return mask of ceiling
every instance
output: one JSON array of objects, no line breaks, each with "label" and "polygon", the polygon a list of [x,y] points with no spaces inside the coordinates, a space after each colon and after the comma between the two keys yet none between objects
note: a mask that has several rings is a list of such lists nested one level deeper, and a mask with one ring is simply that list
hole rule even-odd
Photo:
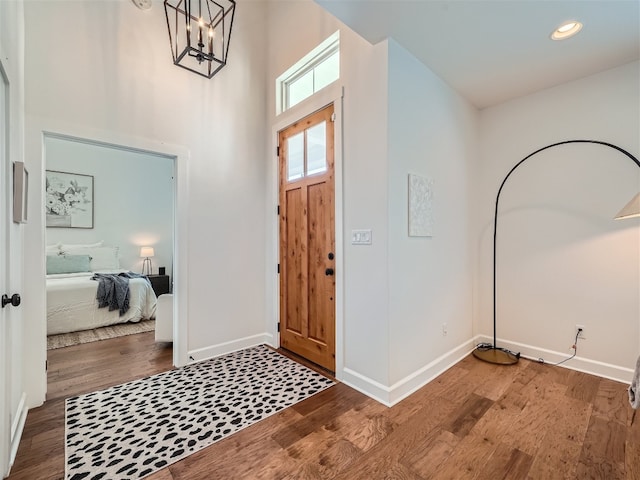
[{"label": "ceiling", "polygon": [[[390,36],[414,55],[478,108],[487,107],[546,88],[589,75],[633,61],[640,57],[640,0],[580,0],[576,1],[554,0],[314,0],[320,5],[370,42],[374,44]],[[566,20],[579,20],[585,27],[575,36],[563,41],[554,41],[549,38],[552,31]]]}]

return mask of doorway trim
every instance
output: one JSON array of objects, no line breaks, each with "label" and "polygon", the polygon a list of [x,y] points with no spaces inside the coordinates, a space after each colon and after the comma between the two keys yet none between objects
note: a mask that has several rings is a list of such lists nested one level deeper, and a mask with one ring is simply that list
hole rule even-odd
[{"label": "doorway trim", "polygon": [[[8,475],[15,460],[27,414],[26,397],[23,386],[22,346],[16,344],[16,339],[22,341],[21,322],[23,312],[8,305],[2,309],[0,317],[0,373],[0,465],[0,478]],[[15,291],[23,296],[23,282],[18,269],[24,253],[20,245],[22,237],[21,227],[16,225],[12,213],[12,195],[15,179],[13,174],[14,160],[21,160],[20,156],[14,159],[17,150],[15,140],[11,134],[12,106],[12,84],[8,67],[3,60],[7,57],[0,55],[0,168],[0,200],[3,212],[0,216],[0,254],[3,258],[2,266],[2,289],[0,293],[10,295]],[[15,362],[9,361],[16,356],[20,357]]]},{"label": "doorway trim", "polygon": [[277,349],[280,345],[280,337],[278,331],[278,325],[280,318],[280,284],[278,270],[280,240],[279,229],[279,217],[276,213],[279,202],[279,158],[277,154],[278,132],[299,120],[333,103],[335,116],[334,127],[334,180],[335,236],[335,328],[335,376],[338,381],[342,379],[344,367],[344,238],[343,211],[343,107],[344,87],[336,83],[328,86],[275,118],[272,123],[270,164],[269,173],[269,198],[267,202],[268,213],[266,218],[274,218],[270,224],[271,232],[267,232],[272,241],[267,257],[267,299],[271,301],[267,308],[267,337],[271,339],[270,344]]},{"label": "doorway trim", "polygon": [[[33,389],[30,407],[41,405],[45,400],[47,386],[46,357],[46,308],[45,253],[46,233],[43,197],[46,165],[45,137],[56,138],[87,143],[134,152],[156,155],[174,159],[174,217],[173,272],[175,285],[173,311],[174,324],[173,363],[176,368],[188,364],[188,277],[187,273],[188,257],[188,168],[190,153],[187,148],[158,141],[99,130],[68,124],[60,124],[56,123],[55,127],[44,124],[39,125],[29,132],[39,136],[37,145],[40,151],[36,153],[40,161],[39,170],[40,179],[38,196],[32,200],[39,203],[40,214],[38,248],[40,292],[41,305],[36,336],[45,335],[34,343],[42,360],[38,365],[37,378],[28,379]],[[34,179],[34,190],[38,188],[38,179]]]}]

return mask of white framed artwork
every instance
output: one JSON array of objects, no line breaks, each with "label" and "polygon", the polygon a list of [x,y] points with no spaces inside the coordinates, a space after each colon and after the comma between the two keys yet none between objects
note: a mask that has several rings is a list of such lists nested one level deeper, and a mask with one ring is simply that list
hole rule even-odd
[{"label": "white framed artwork", "polygon": [[433,179],[414,174],[408,174],[408,232],[409,236],[422,237],[432,237],[434,228],[433,207]]},{"label": "white framed artwork", "polygon": [[46,196],[45,200],[46,216],[46,227],[93,229],[94,197],[94,177],[89,175],[46,170]]}]

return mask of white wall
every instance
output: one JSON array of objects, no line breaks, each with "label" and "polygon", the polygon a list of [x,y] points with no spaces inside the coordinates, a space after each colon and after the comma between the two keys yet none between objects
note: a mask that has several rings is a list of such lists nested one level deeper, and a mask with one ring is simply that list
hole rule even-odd
[{"label": "white wall", "polygon": [[[616,221],[611,219],[640,188],[640,169],[627,157],[611,148],[593,145],[569,145],[546,150],[526,161],[509,179],[501,195],[498,231],[497,306],[498,338],[527,355],[557,361],[569,355],[574,341],[574,325],[579,324],[586,326],[587,339],[578,343],[578,360],[571,361],[568,366],[628,381],[640,348],[640,219]],[[495,197],[500,183],[511,167],[528,154],[551,143],[574,139],[593,139],[615,144],[638,157],[640,153],[640,78],[638,61],[630,64],[484,110],[481,114],[481,163],[477,180],[477,205],[478,273],[475,286],[478,297],[475,330],[477,334],[492,335],[491,276],[492,222]]]},{"label": "white wall", "polygon": [[[472,335],[472,284],[469,239],[469,169],[476,155],[477,135],[477,112],[423,65],[391,39],[372,46],[311,1],[280,1],[270,4],[269,69],[269,122],[274,123],[276,78],[336,30],[340,30],[341,69],[339,83],[344,86],[343,145],[343,204],[336,207],[342,210],[344,226],[344,273],[344,330],[344,371],[339,373],[341,379],[386,403],[394,403],[470,350]],[[430,175],[436,178],[438,229],[433,239],[407,237],[407,176],[409,172]],[[350,230],[371,228],[374,243],[370,246],[350,245]],[[449,334],[443,338],[440,326],[446,322]]]},{"label": "white wall", "polygon": [[[310,0],[300,1],[278,1],[269,3],[268,99],[267,120],[272,126],[275,122],[275,79],[334,32],[340,30],[341,61],[339,82],[344,88],[343,137],[343,204],[336,207],[343,212],[345,238],[336,240],[344,243],[344,329],[336,334],[343,337],[345,379],[360,388],[367,388],[366,384],[357,384],[359,376],[384,385],[388,384],[388,333],[387,329],[388,299],[387,242],[388,216],[386,168],[387,156],[387,42],[372,46]],[[369,246],[350,246],[350,230],[368,228],[373,229],[373,244]],[[268,275],[268,291],[275,291],[276,276]],[[277,229],[273,227],[270,242],[275,242]],[[273,259],[267,270],[272,272],[277,259]],[[272,190],[267,197],[269,204],[274,197]],[[277,188],[276,182],[271,182],[271,188]],[[269,205],[270,213],[276,205]]]},{"label": "white wall", "polygon": [[[186,219],[188,236],[179,240],[188,252],[187,279],[188,332],[187,347],[195,359],[260,340],[264,331],[264,280],[265,116],[265,6],[262,1],[238,3],[227,66],[210,81],[172,64],[162,1],[154,1],[152,10],[140,11],[128,0],[108,2],[64,1],[29,1],[26,5],[26,29],[27,155],[32,165],[33,185],[42,185],[43,162],[42,131],[73,135],[78,132],[97,132],[94,137],[131,138],[139,142],[161,146],[177,146],[185,150],[188,211],[177,211],[178,221]],[[42,256],[44,245],[43,211],[35,209],[27,240],[29,259],[26,266],[27,281],[32,287],[27,327],[32,354],[44,361],[44,290],[40,285],[45,274]],[[41,191],[33,195],[34,205],[42,204]],[[40,401],[44,399],[43,390],[36,390]]]},{"label": "white wall", "polygon": [[[195,360],[264,339],[274,324],[277,278],[274,274],[277,221],[273,211],[275,165],[266,133],[275,122],[275,78],[338,28],[341,32],[341,82],[344,86],[342,196],[344,267],[343,379],[386,402],[395,401],[468,348],[471,341],[469,237],[476,255],[476,333],[490,334],[490,270],[487,263],[493,198],[499,181],[513,163],[541,145],[574,136],[597,137],[638,152],[638,63],[487,110],[481,114],[480,159],[476,152],[476,112],[392,40],[371,46],[311,1],[239,2],[228,67],[210,81],[171,65],[162,1],[157,0],[150,11],[140,12],[127,0],[112,2],[29,1],[26,10],[27,155],[35,185],[42,184],[43,162],[42,131],[71,134],[89,129],[109,135],[180,146],[188,150],[188,211],[177,211],[178,217],[188,217],[188,348]],[[551,179],[540,162],[504,203],[505,211],[528,209],[547,218],[507,215],[501,273],[510,289],[501,291],[501,315],[517,314],[516,320],[500,322],[501,337],[559,352],[568,344],[576,319],[567,313],[580,304],[579,318],[592,331],[593,347],[584,347],[589,360],[626,365],[638,343],[638,223],[605,225],[604,211],[616,211],[640,182],[630,161],[607,162],[605,170],[576,177],[574,166]],[[36,210],[27,229],[26,282],[33,287],[25,323],[34,364],[44,363],[44,290],[36,286],[44,274],[42,210]],[[410,171],[435,178],[436,231],[432,240],[406,237],[406,176]],[[372,228],[372,246],[350,246],[351,229]],[[535,270],[547,262],[546,251],[569,262],[552,273]],[[526,191],[539,176],[547,204],[526,204],[542,198]],[[569,225],[572,238],[538,235]],[[581,267],[583,281],[558,275]],[[472,232],[466,224],[471,203],[477,222]],[[568,191],[581,200],[569,205],[558,197]],[[598,169],[596,159],[580,159],[580,166]],[[541,307],[561,303],[560,317]],[[522,239],[513,237],[530,225],[534,230]],[[567,284],[576,288],[567,294],[555,294]],[[41,190],[32,196],[33,203],[42,205]],[[576,208],[590,202],[592,210],[576,212]],[[440,324],[448,322],[448,335],[443,338]],[[532,245],[534,239],[546,240],[544,245]],[[515,251],[508,244],[531,249]],[[526,266],[524,278],[515,278]],[[522,258],[534,260],[523,267]]]},{"label": "white wall", "polygon": [[[470,239],[472,167],[477,160],[477,110],[399,44],[390,39],[389,44],[389,166],[388,170],[389,210],[389,296],[390,386],[421,369],[442,356],[456,352],[447,362],[453,362],[470,350],[472,333],[472,269]],[[433,179],[434,233],[432,237],[408,237],[408,176],[409,172]],[[432,372],[423,372],[427,379]],[[447,332],[443,335],[443,323]]]},{"label": "white wall", "polygon": [[45,157],[46,169],[94,176],[94,229],[70,228],[46,228],[46,241],[48,245],[59,242],[66,244],[89,244],[102,240],[108,245],[119,247],[120,266],[138,273],[142,271],[141,246],[154,246],[153,273],[158,274],[158,266],[165,266],[168,275],[172,276],[174,171],[174,159],[166,157],[55,137],[45,137]]}]

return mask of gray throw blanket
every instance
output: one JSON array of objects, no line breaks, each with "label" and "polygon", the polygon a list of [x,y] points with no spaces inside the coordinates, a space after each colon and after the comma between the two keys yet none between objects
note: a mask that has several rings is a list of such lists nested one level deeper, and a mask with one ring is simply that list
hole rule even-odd
[{"label": "gray throw blanket", "polygon": [[110,311],[118,309],[120,316],[124,315],[129,309],[129,278],[146,278],[145,276],[131,272],[123,272],[118,274],[112,274],[96,273],[90,278],[99,282],[96,299],[98,299],[98,308],[108,307]]},{"label": "gray throw blanket", "polygon": [[634,374],[632,380],[631,384],[628,390],[630,404],[633,409],[638,409],[640,406],[640,356],[637,361]]}]

